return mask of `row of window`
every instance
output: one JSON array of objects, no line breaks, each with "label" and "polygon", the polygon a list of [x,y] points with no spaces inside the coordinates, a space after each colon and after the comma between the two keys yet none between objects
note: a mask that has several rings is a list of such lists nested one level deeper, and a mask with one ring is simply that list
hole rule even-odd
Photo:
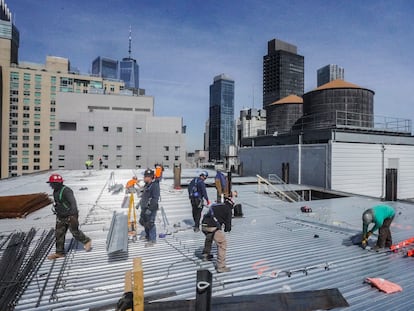
[{"label": "row of window", "polygon": [[[18,148],[18,144],[16,143],[10,143],[10,147],[13,148]],[[22,148],[29,148],[29,143],[22,143]],[[40,144],[38,143],[34,143],[33,146],[33,148],[40,148]]]},{"label": "row of window", "polygon": [[[65,159],[65,155],[58,155],[58,161],[64,161]],[[106,161],[109,160],[109,155],[102,155],[101,159]],[[116,160],[118,161],[122,160],[123,155],[116,155]],[[92,161],[95,159],[94,155],[88,155],[88,159]],[[141,160],[142,156],[140,155],[136,155],[135,157],[136,161],[137,161]],[[164,159],[165,161],[169,161],[170,157],[168,155],[164,155]],[[175,161],[179,161],[180,157],[179,156],[175,156],[174,159]]]},{"label": "row of window", "polygon": [[[9,163],[16,163],[18,162],[18,158],[10,157],[9,159]],[[30,163],[30,162],[29,158],[21,158],[21,163],[24,164]],[[40,163],[40,158],[34,158],[33,161],[35,163]]]},{"label": "row of window", "polygon": [[[92,151],[95,149],[95,145],[88,145],[88,150]],[[118,151],[122,150],[123,145],[116,145],[116,150]],[[102,145],[102,150],[107,150],[109,149],[109,145]],[[58,149],[61,150],[65,150],[65,145],[59,145]],[[142,146],[140,145],[136,145],[136,150],[142,150]],[[164,146],[164,151],[169,151],[170,149],[170,147],[168,146]],[[181,146],[175,146],[175,151],[179,151],[180,147]]]},{"label": "row of window", "polygon": [[[17,171],[18,167],[15,165],[10,165],[9,168],[9,172],[13,171]],[[27,165],[23,165],[22,168],[23,171],[27,171],[29,170],[29,166]],[[38,165],[34,165],[33,168],[33,170],[38,171],[36,170],[40,170],[40,166]],[[11,176],[16,176],[16,174],[12,174]]]},{"label": "row of window", "polygon": [[[9,138],[11,141],[14,140],[18,140],[18,136],[16,135],[10,135]],[[30,136],[26,135],[23,135],[22,138],[22,140],[26,141],[30,140]],[[33,136],[33,140],[35,141],[39,141],[40,140],[40,136]]]},{"label": "row of window", "polygon": [[[9,155],[12,156],[16,156],[18,155],[18,151],[16,150],[9,150]],[[29,150],[22,150],[21,154],[24,156],[29,156]],[[38,150],[34,150],[33,153],[33,155],[38,156],[40,156],[40,151]],[[34,161],[37,162],[39,161]]]},{"label": "row of window", "polygon": [[[15,126],[19,124],[18,120],[11,120],[10,124]],[[28,126],[30,125],[30,121],[24,120],[23,122],[22,120],[22,125],[24,126]],[[35,126],[40,126],[40,121],[34,121],[33,124]]]}]

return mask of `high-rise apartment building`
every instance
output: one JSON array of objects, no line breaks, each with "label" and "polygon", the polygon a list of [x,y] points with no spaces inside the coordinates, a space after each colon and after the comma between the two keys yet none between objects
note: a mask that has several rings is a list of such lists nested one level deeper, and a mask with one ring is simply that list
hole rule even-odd
[{"label": "high-rise apartment building", "polygon": [[92,63],[92,75],[107,79],[118,79],[118,62],[119,61],[108,58],[99,56]]},{"label": "high-rise apartment building", "polygon": [[125,88],[122,81],[106,80],[102,78],[85,75],[74,74],[70,70],[69,60],[64,58],[48,56],[45,64],[38,64],[18,62],[19,33],[12,20],[12,15],[2,0],[0,6],[0,59],[1,73],[0,96],[1,128],[0,151],[0,178],[4,178],[43,170],[47,170],[51,167],[52,155],[52,133],[56,128],[56,97],[58,92],[89,93],[103,93],[105,89],[113,93],[118,93]]},{"label": "high-rise apartment building", "polygon": [[210,97],[209,120],[209,157],[210,161],[224,160],[229,146],[234,144],[234,80],[223,74],[222,74],[215,77],[212,85],[210,85]]},{"label": "high-rise apartment building", "polygon": [[344,68],[337,66],[339,65],[333,64],[329,64],[317,70],[317,85],[318,87],[322,85],[338,79],[340,80],[344,80]]},{"label": "high-rise apartment building", "polygon": [[277,39],[268,40],[268,54],[263,57],[263,108],[282,98],[292,95],[302,96],[304,91],[304,57],[298,54],[297,53],[297,47],[293,45]]}]

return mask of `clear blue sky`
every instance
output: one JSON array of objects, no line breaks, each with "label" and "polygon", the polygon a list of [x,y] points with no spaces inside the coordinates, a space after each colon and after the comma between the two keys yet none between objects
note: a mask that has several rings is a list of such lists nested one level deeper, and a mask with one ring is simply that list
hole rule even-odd
[{"label": "clear blue sky", "polygon": [[224,73],[235,79],[235,118],[242,107],[262,108],[262,60],[267,51],[267,41],[277,38],[297,46],[299,54],[305,56],[305,92],[316,88],[316,69],[331,63],[345,67],[345,80],[375,91],[374,104],[376,115],[414,119],[414,0],[338,0],[334,1],[302,0],[281,1],[273,0],[105,0],[64,1],[60,0],[18,0],[6,2],[15,17],[15,23],[20,31],[20,61],[44,63],[47,55],[66,57],[83,73],[90,73],[91,61],[99,55],[116,59],[128,56],[129,27],[132,26],[132,55],[140,64],[140,86],[146,90],[146,94],[155,96],[155,114],[161,116],[182,116],[187,127],[187,150],[202,149],[205,123],[208,118],[209,86],[216,75]]}]

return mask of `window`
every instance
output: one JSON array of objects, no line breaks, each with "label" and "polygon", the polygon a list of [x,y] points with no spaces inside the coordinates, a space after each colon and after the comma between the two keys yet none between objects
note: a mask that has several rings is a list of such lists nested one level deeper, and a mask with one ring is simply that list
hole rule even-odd
[{"label": "window", "polygon": [[32,169],[36,170],[40,170],[40,166],[36,165],[32,167],[34,168]]},{"label": "window", "polygon": [[[54,113],[56,110],[54,107],[51,107],[50,110],[50,112]],[[36,111],[40,111],[40,109],[38,110],[36,110],[36,108],[41,108],[39,107],[35,107],[35,112]]]},{"label": "window", "polygon": [[102,145],[102,149],[104,150],[108,150],[108,147],[110,146],[106,145]]},{"label": "window", "polygon": [[29,150],[23,150],[22,153],[22,155],[27,156],[29,156]]},{"label": "window", "polygon": [[94,149],[94,145],[88,145],[88,149],[89,151],[93,151]]},{"label": "window", "polygon": [[34,137],[34,141],[39,141],[40,140],[40,136],[34,136],[33,139]]},{"label": "window", "polygon": [[34,126],[40,126],[40,121],[34,121],[33,125],[34,123]]},{"label": "window", "polygon": [[169,156],[164,156],[164,158],[167,162],[169,160]]},{"label": "window", "polygon": [[136,159],[137,161],[140,160],[141,156],[140,155],[136,155]]},{"label": "window", "polygon": [[116,150],[120,151],[121,149],[122,151],[122,145],[117,145],[116,148]]},{"label": "window", "polygon": [[77,123],[75,122],[59,122],[59,130],[66,131],[76,131],[77,125]]},{"label": "window", "polygon": [[34,148],[40,148],[40,144],[36,143],[32,146],[34,146]]},{"label": "window", "polygon": [[137,134],[142,132],[142,128],[138,127],[137,129],[136,127],[136,132]]},{"label": "window", "polygon": [[103,160],[108,160],[109,158],[109,156],[108,155],[104,155],[102,156]]},{"label": "window", "polygon": [[121,127],[117,127],[117,132],[120,133],[121,133],[123,128]]},{"label": "window", "polygon": [[169,146],[164,146],[164,151],[169,151]]},{"label": "window", "polygon": [[40,159],[38,158],[34,158],[33,161],[35,163],[40,163]]},{"label": "window", "polygon": [[30,118],[30,114],[26,113],[24,113],[23,116],[23,118]]},{"label": "window", "polygon": [[59,149],[57,150],[65,150],[65,145],[59,145]]},{"label": "window", "polygon": [[40,129],[39,128],[35,128],[37,129],[34,129],[34,133],[40,133]]},{"label": "window", "polygon": [[109,132],[109,127],[107,126],[103,126],[103,131],[105,132]]},{"label": "window", "polygon": [[33,154],[38,156],[39,154],[40,156],[40,151],[38,150],[34,150]]},{"label": "window", "polygon": [[141,145],[137,145],[136,148],[136,150],[141,150],[142,148],[142,146]]},{"label": "window", "polygon": [[179,156],[175,156],[175,161],[178,161],[179,160]]},{"label": "window", "polygon": [[23,133],[29,133],[30,132],[29,128],[23,128]]},{"label": "window", "polygon": [[88,155],[88,159],[90,160],[94,160],[94,155]]},{"label": "window", "polygon": [[27,143],[22,143],[22,148],[29,148],[29,144]]},{"label": "window", "polygon": [[29,163],[29,158],[22,158],[22,163],[24,164]]},{"label": "window", "polygon": [[23,165],[22,168],[23,171],[29,170],[29,166],[25,165]]},{"label": "window", "polygon": [[12,155],[16,156],[18,155],[18,154],[17,150],[10,150],[9,153],[10,156],[14,156]]},{"label": "window", "polygon": [[180,146],[175,146],[175,151],[179,151],[180,150]]},{"label": "window", "polygon": [[22,139],[25,140],[29,140],[29,136],[22,136]]},{"label": "window", "polygon": [[88,131],[93,132],[94,130],[94,126],[88,126]]}]

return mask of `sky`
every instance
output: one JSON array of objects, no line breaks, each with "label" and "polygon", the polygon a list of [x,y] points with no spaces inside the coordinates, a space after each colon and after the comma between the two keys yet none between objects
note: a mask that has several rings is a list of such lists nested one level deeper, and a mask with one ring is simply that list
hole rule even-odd
[{"label": "sky", "polygon": [[20,34],[19,61],[45,64],[47,54],[68,58],[72,66],[86,74],[91,72],[91,63],[98,55],[119,60],[128,56],[128,40],[130,26],[132,30],[132,57],[136,59],[140,68],[140,87],[146,89],[146,95],[154,96],[155,115],[182,117],[187,129],[187,152],[203,148],[203,135],[209,111],[209,88],[215,76],[223,73],[235,80],[235,119],[243,108],[262,108],[262,88],[263,56],[267,54],[267,42],[274,38],[296,45],[299,53],[305,57],[305,93],[317,87],[316,70],[328,64],[337,64],[345,69],[345,80],[374,91],[374,114],[389,117],[414,119],[414,101],[413,97],[414,77],[414,0],[338,0],[334,1],[306,0],[97,0],[78,1],[46,0],[39,1],[27,0],[6,1]]}]

